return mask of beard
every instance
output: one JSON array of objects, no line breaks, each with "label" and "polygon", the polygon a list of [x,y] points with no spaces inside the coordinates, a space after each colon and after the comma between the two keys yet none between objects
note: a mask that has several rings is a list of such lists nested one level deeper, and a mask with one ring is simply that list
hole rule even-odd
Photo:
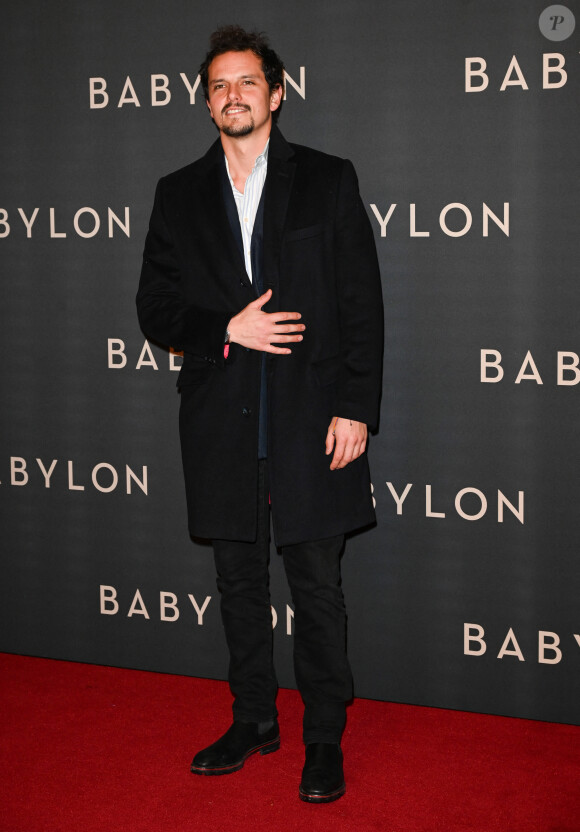
[{"label": "beard", "polygon": [[230,137],[242,137],[250,134],[254,130],[255,124],[252,118],[250,122],[242,125],[225,125],[223,124],[220,126],[221,132]]},{"label": "beard", "polygon": [[233,138],[247,136],[255,129],[255,123],[249,107],[245,106],[244,109],[250,113],[250,122],[243,124],[229,124],[225,123],[226,116],[225,114],[227,110],[231,105],[228,104],[222,111],[222,122],[219,129],[226,135]]}]

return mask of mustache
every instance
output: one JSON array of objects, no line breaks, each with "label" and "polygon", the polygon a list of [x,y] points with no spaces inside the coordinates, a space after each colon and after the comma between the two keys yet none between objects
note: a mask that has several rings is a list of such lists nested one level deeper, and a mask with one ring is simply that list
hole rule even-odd
[{"label": "mustache", "polygon": [[241,108],[247,111],[250,111],[250,107],[248,105],[238,104],[234,104],[230,103],[223,108],[221,112],[222,115],[225,115],[226,111],[232,107]]}]

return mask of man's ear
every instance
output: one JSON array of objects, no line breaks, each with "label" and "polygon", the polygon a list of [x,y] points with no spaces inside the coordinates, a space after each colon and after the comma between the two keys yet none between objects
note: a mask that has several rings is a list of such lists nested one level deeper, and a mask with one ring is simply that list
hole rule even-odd
[{"label": "man's ear", "polygon": [[270,98],[270,110],[273,112],[279,108],[282,99],[283,93],[283,89],[282,85],[278,85],[272,92]]}]

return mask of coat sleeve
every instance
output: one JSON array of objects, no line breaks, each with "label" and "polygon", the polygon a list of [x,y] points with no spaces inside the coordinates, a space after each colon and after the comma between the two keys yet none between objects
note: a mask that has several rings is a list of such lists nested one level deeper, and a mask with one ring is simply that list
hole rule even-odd
[{"label": "coat sleeve", "polygon": [[146,239],[139,287],[136,299],[139,323],[146,336],[177,350],[182,350],[219,366],[224,366],[224,340],[231,313],[207,309],[187,303],[182,289],[183,267],[167,219],[165,203],[165,180],[161,179],[158,184]]},{"label": "coat sleeve", "polygon": [[384,319],[381,282],[373,232],[359,193],[356,174],[350,161],[344,160],[337,199],[335,226],[335,272],[337,276],[337,289],[340,327],[340,355],[341,361],[338,402],[336,415],[366,423],[373,430],[378,424],[382,379],[383,334]]}]

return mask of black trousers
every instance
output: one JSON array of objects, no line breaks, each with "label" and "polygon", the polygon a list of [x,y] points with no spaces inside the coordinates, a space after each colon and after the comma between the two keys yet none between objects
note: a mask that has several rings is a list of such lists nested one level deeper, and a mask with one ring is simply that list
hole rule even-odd
[{"label": "black trousers", "polygon": [[[294,666],[297,685],[304,703],[303,742],[339,742],[345,723],[347,702],[352,698],[352,676],[346,653],[346,614],[340,578],[340,558],[345,536],[340,536],[283,547],[281,551],[294,606]],[[273,663],[273,637],[269,585],[269,550],[270,526],[267,463],[263,460],[259,461],[258,536],[253,543],[219,540],[213,541],[218,587],[221,594],[221,613],[230,655],[229,682],[234,699],[233,710],[235,720],[250,722],[267,722],[277,716],[275,701],[278,686]]]}]

